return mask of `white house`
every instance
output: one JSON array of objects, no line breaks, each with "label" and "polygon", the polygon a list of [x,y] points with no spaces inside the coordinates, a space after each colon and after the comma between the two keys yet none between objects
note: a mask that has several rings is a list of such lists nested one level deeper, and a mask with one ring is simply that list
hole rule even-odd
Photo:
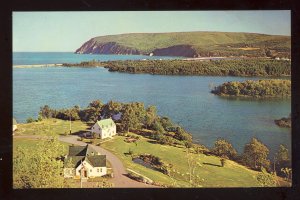
[{"label": "white house", "polygon": [[116,125],[112,119],[110,117],[109,119],[105,119],[98,121],[92,126],[91,131],[93,135],[94,132],[97,136],[98,137],[102,139],[116,135]]},{"label": "white house", "polygon": [[95,150],[89,145],[85,146],[70,146],[69,149],[69,154],[65,157],[64,162],[64,177],[67,178],[73,178],[77,179],[81,178],[85,179],[89,178],[100,177],[107,174],[106,161],[106,155],[100,155],[100,153]]}]

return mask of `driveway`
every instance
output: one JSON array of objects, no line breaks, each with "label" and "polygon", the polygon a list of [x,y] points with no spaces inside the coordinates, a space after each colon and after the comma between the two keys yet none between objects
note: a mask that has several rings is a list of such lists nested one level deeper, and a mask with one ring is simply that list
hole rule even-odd
[{"label": "driveway", "polygon": [[[127,174],[127,173],[123,164],[119,158],[110,152],[98,146],[92,145],[91,145],[94,149],[98,151],[102,154],[106,155],[107,160],[111,163],[112,168],[114,177],[110,180],[114,185],[114,187],[119,188],[157,188],[157,186],[147,184],[136,181],[131,179],[124,175]],[[60,141],[73,144],[76,145],[83,146],[87,145],[86,143],[76,140],[80,137],[72,135],[70,136],[60,136],[59,139]]]}]

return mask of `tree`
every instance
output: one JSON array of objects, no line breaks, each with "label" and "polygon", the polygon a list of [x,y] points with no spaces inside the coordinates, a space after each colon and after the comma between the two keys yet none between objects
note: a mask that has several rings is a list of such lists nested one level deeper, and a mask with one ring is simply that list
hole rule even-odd
[{"label": "tree", "polygon": [[73,120],[79,120],[80,119],[79,114],[80,110],[79,106],[74,106],[73,108],[69,109],[68,117],[72,118],[70,119]]},{"label": "tree", "polygon": [[267,157],[269,153],[269,149],[262,143],[255,138],[252,138],[250,142],[251,143],[246,144],[244,148],[243,157],[243,159],[246,165],[250,167],[255,169],[259,169],[262,167],[264,167],[268,169],[270,165],[270,161],[267,158]]},{"label": "tree", "polygon": [[95,122],[96,121],[100,119],[101,111],[102,113],[103,103],[100,101],[102,100],[95,100],[91,102],[90,103],[87,109],[88,115],[88,117],[87,117],[89,121],[91,120]]},{"label": "tree", "polygon": [[278,162],[280,163],[281,162],[289,161],[290,160],[288,150],[284,145],[280,145],[276,155],[277,161]]},{"label": "tree", "polygon": [[165,131],[159,120],[158,119],[154,121],[152,125],[152,129],[158,133],[159,134],[163,134]]},{"label": "tree", "polygon": [[178,127],[176,131],[176,133],[175,138],[182,141],[192,141],[192,137],[191,134],[188,133],[184,131],[184,129],[180,127]]},{"label": "tree", "polygon": [[[279,172],[279,175],[282,171],[278,169],[287,168],[291,167],[291,161],[289,157],[289,153],[287,148],[283,145],[280,145],[278,150],[275,156],[274,157],[273,166],[274,164],[274,172]],[[276,169],[276,165],[278,166],[277,171]]]},{"label": "tree", "polygon": [[122,128],[124,132],[126,130],[128,133],[130,129],[134,129],[139,127],[140,124],[138,116],[136,114],[134,109],[130,104],[126,104],[124,107],[122,114],[121,122],[122,124]]},{"label": "tree", "polygon": [[18,147],[15,154],[13,161],[13,182],[15,188],[60,188],[64,187],[63,167],[63,163],[60,158],[63,152],[64,147],[58,140],[56,136],[51,136],[46,140],[38,141],[35,148],[25,147]]},{"label": "tree", "polygon": [[236,155],[237,155],[237,151],[233,148],[232,144],[227,141],[228,140],[222,139],[218,139],[215,143],[212,152],[218,156],[223,157],[225,156],[229,158],[230,159],[235,159]]},{"label": "tree", "polygon": [[261,171],[257,176],[257,180],[261,186],[268,187],[275,187],[277,185],[276,181],[276,177],[272,174],[268,173],[265,168],[264,169],[262,166]]},{"label": "tree", "polygon": [[117,113],[121,112],[122,108],[122,103],[118,102],[110,101],[108,103],[103,106],[102,113],[105,117],[106,118],[112,117],[114,115],[119,114]]},{"label": "tree", "polygon": [[291,177],[292,173],[292,169],[290,168],[281,168],[281,170],[285,175],[285,180],[289,180]]},{"label": "tree", "polygon": [[51,118],[52,116],[52,111],[48,105],[44,105],[44,107],[40,107],[40,111],[39,114],[44,118]]},{"label": "tree", "polygon": [[35,122],[35,120],[31,117],[30,117],[26,119],[26,122],[29,123]]},{"label": "tree", "polygon": [[155,106],[150,106],[146,109],[145,120],[144,118],[144,123],[146,127],[146,128],[151,127],[157,117],[156,111],[157,113],[157,111]]}]

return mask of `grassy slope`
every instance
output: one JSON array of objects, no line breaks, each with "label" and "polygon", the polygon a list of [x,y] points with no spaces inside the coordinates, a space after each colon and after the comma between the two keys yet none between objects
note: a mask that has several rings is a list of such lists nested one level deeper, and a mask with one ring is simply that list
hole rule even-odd
[{"label": "grassy slope", "polygon": [[194,46],[195,48],[199,50],[203,48],[218,49],[220,45],[226,48],[225,44],[238,44],[240,43],[253,44],[256,46],[264,46],[266,41],[270,47],[278,46],[282,47],[289,48],[291,44],[289,36],[278,36],[261,34],[249,33],[240,33],[218,32],[174,32],[172,33],[135,33],[115,35],[102,36],[93,38],[93,40],[99,43],[115,42],[121,45],[133,48],[148,53],[158,48],[164,48],[175,45],[179,45],[186,44]]},{"label": "grassy slope", "polygon": [[[15,135],[49,135],[47,134],[53,133],[57,135],[67,133],[69,133],[70,122],[65,120],[55,119],[44,119],[43,121],[37,122],[21,124],[18,124],[18,129],[15,131]],[[72,133],[77,133],[80,131],[84,131],[88,129],[89,127],[88,125],[80,121],[72,121],[71,123],[72,129]]]},{"label": "grassy slope", "polygon": [[[174,168],[182,173],[186,173],[187,164],[185,156],[186,154],[185,149],[150,143],[148,139],[142,137],[137,143],[137,147],[134,143],[124,143],[124,137],[120,136],[116,136],[114,139],[101,144],[101,146],[113,152],[123,161],[125,166],[138,172],[157,182],[172,186],[172,180],[167,176],[159,172],[146,168],[131,161],[131,157],[127,157],[123,154],[129,151],[129,147],[133,150],[135,154],[147,153],[155,155],[159,157],[165,162],[174,164]],[[200,163],[210,163],[211,165],[202,164],[198,171],[201,178],[204,178],[203,187],[248,187],[259,186],[255,178],[257,172],[250,170],[243,166],[231,161],[228,161],[226,167],[219,167],[214,165],[220,165],[220,161],[219,158],[212,156],[207,156],[200,154],[202,155],[198,155]],[[36,122],[28,124],[19,124],[18,129],[15,133],[15,135],[38,135],[50,133],[61,134],[69,130],[69,122],[67,121],[56,119],[48,119],[41,122]],[[13,138],[13,150],[15,151],[17,146],[23,146],[34,149],[34,145],[37,141],[37,140],[21,138]],[[72,122],[73,132],[85,131],[90,126],[80,121]],[[189,187],[188,182],[184,181],[178,181],[177,184],[182,187]],[[64,150],[66,153],[68,144],[64,144]]]},{"label": "grassy slope", "polygon": [[[151,140],[144,138],[138,141],[137,146],[133,143],[126,143],[123,136],[116,136],[113,140],[105,142],[101,146],[115,153],[124,163],[126,167],[135,170],[135,171],[148,177],[156,182],[171,185],[172,183],[169,177],[161,173],[144,167],[138,164],[133,163],[130,156],[125,156],[124,153],[128,152],[129,148],[136,154],[148,153],[159,157],[165,162],[173,164],[175,169],[186,174],[188,166],[186,160],[186,152],[184,148],[179,148],[163,145],[150,143]],[[259,185],[255,178],[256,172],[248,169],[232,161],[228,161],[226,167],[219,167],[220,163],[220,159],[214,156],[206,156],[202,154],[196,156],[197,156],[202,166],[198,168],[197,172],[200,177],[204,179],[202,186],[205,187],[255,187]],[[179,181],[177,184],[184,187],[188,187],[189,185],[187,181]],[[204,163],[210,163],[208,164],[202,164]]]},{"label": "grassy slope", "polygon": [[[50,135],[48,134],[53,133],[56,135],[62,134],[66,131],[67,132],[69,132],[69,121],[67,121],[56,119],[45,119],[44,121],[22,124],[18,124],[18,129],[13,133],[17,136],[28,135]],[[20,146],[28,148],[32,148],[34,150],[35,145],[39,139],[19,138],[13,138],[13,151],[14,153],[16,149],[19,145]],[[80,121],[74,121],[76,122],[72,122],[72,129],[75,133],[75,131],[85,130],[88,126]],[[61,153],[66,154],[68,151],[68,143],[60,142],[65,146]]]}]

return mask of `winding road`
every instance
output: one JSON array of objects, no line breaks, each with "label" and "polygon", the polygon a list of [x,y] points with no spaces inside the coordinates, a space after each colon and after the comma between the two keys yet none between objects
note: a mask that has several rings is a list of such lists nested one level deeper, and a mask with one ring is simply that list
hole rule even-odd
[{"label": "winding road", "polygon": [[[106,155],[107,160],[111,163],[112,168],[114,177],[110,179],[110,182],[113,183],[115,188],[157,188],[158,186],[151,185],[136,181],[131,179],[126,176],[127,173],[125,168],[123,164],[119,158],[110,152],[98,146],[93,145],[89,144],[101,154]],[[76,145],[83,146],[87,145],[86,143],[76,140],[80,137],[74,135],[71,135],[67,136],[59,136],[60,141]],[[13,136],[16,138],[24,138],[39,139],[39,136],[29,135],[25,135],[27,136]]]}]

